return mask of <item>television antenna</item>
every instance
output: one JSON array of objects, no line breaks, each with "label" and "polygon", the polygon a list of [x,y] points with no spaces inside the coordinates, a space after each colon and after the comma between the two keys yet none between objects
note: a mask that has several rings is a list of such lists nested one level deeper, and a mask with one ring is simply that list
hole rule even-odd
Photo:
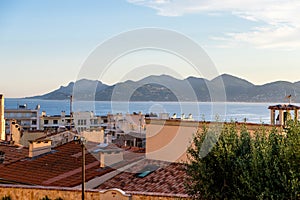
[{"label": "television antenna", "polygon": [[289,95],[285,94],[285,99],[288,99],[289,104],[290,104],[296,100],[296,96],[295,89],[293,89],[294,91],[294,95],[290,94]]}]

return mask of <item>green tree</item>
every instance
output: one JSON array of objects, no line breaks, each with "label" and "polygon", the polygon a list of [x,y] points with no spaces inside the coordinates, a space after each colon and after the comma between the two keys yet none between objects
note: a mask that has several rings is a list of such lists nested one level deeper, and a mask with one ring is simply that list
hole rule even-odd
[{"label": "green tree", "polygon": [[51,200],[47,195],[40,200]]},{"label": "green tree", "polygon": [[[268,132],[262,128],[251,136],[246,127],[243,127],[238,131],[234,123],[224,125],[217,140],[213,133],[214,129],[209,129],[204,126],[203,131],[194,135],[193,144],[187,151],[188,159],[186,166],[187,179],[186,180],[186,188],[189,195],[196,199],[300,199],[299,193],[300,189],[300,124],[291,121],[287,123],[287,127],[284,134],[280,133],[275,129]],[[202,156],[201,152],[204,148],[211,150],[206,156]]]},{"label": "green tree", "polygon": [[6,196],[2,197],[2,200],[11,200],[11,197],[9,196]]}]

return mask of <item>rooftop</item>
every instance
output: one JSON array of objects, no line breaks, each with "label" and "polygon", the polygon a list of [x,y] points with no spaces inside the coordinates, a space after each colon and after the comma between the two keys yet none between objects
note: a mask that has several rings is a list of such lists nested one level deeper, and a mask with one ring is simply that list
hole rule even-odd
[{"label": "rooftop", "polygon": [[97,189],[119,188],[127,193],[140,192],[162,193],[167,194],[186,195],[184,184],[185,176],[184,164],[176,163],[172,163],[163,161],[153,160],[146,159],[138,163],[132,167],[128,170],[117,175],[98,186]]},{"label": "rooftop", "polygon": [[5,159],[2,165],[7,165],[16,162],[25,158],[28,156],[28,148],[23,148],[18,146],[5,144],[0,144],[0,151],[6,152],[5,153]]},{"label": "rooftop", "polygon": [[276,104],[278,105],[269,106],[268,109],[279,110],[291,110],[300,109],[300,106],[298,106],[290,104]]},{"label": "rooftop", "polygon": [[[4,180],[8,180],[25,184],[49,186],[73,187],[81,184],[81,166],[82,162],[81,149],[81,145],[74,142],[70,142],[56,148],[47,154],[32,158],[27,158],[28,153],[28,149],[25,151],[16,149],[15,147],[12,148],[8,146],[0,146],[4,152],[9,152],[5,158],[6,164],[0,165],[0,177]],[[85,160],[86,158],[86,181],[90,180],[94,178],[115,170],[114,168],[108,167],[100,168],[100,161],[95,158],[89,151],[86,151]],[[141,158],[135,154],[124,154],[124,160],[119,163],[114,167],[122,166]],[[142,156],[143,154],[137,154]],[[16,162],[12,162],[13,159]]]}]

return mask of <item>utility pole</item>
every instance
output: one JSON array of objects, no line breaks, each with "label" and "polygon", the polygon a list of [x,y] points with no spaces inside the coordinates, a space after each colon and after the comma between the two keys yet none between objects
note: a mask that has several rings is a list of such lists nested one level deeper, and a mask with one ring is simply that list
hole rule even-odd
[{"label": "utility pole", "polygon": [[72,108],[72,95],[70,95],[70,132],[72,129],[72,113],[73,115]]},{"label": "utility pole", "polygon": [[85,147],[86,141],[84,137],[81,137],[80,140],[82,151],[82,200],[86,199],[85,198]]},{"label": "utility pole", "polygon": [[85,142],[84,140],[86,139],[82,138],[80,142],[81,142],[82,154],[82,172],[81,176],[82,180],[81,189],[81,199],[84,200],[85,186]]}]

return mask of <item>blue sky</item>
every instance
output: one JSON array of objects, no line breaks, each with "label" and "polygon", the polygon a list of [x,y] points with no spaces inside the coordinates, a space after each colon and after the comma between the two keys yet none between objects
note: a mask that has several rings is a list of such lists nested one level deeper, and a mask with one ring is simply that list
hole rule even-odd
[{"label": "blue sky", "polygon": [[[1,68],[0,91],[7,97],[20,97],[44,94],[70,82],[76,80],[83,63],[98,45],[117,34],[134,29],[146,27],[155,27],[173,30],[188,36],[202,47],[213,61],[219,73],[226,73],[242,77],[256,84],[262,84],[277,80],[300,81],[300,13],[300,2],[283,0],[227,0],[223,1],[211,0],[188,0],[184,1],[154,0],[88,0],[84,1],[74,0],[26,0],[0,0],[0,64]],[[106,77],[105,82],[110,85],[119,80],[115,78]],[[182,73],[186,71],[184,67],[176,66],[175,72]],[[186,75],[196,75],[191,73]]]}]

